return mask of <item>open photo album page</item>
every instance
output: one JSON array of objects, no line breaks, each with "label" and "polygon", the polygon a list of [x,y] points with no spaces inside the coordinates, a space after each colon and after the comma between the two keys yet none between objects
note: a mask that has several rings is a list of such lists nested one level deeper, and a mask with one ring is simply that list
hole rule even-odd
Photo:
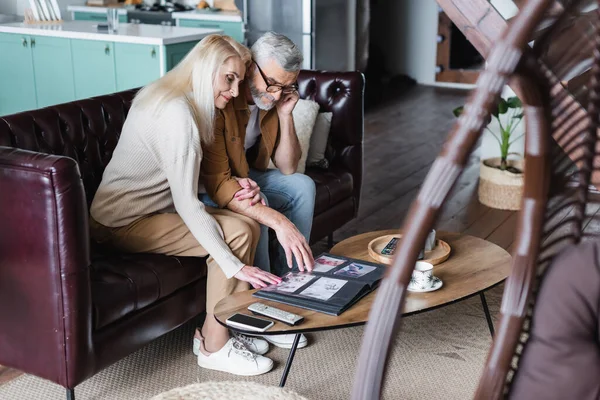
[{"label": "open photo album page", "polygon": [[[300,272],[290,272],[282,277],[282,282],[278,284],[270,286],[261,290],[266,292],[287,293],[311,298],[324,301],[329,300],[349,282],[356,282],[361,284],[370,283],[379,279],[382,275],[380,267],[356,260],[352,260],[327,254],[316,258],[312,273]],[[374,277],[369,277],[370,273]]]}]

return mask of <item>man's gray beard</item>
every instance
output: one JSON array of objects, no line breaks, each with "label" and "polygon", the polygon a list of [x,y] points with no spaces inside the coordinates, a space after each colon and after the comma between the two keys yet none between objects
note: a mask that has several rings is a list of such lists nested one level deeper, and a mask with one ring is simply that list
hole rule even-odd
[{"label": "man's gray beard", "polygon": [[[249,82],[249,86],[251,93],[252,98],[255,104],[259,109],[267,111],[271,110],[276,104],[272,96],[266,92],[261,92],[256,88],[251,80]],[[273,102],[269,105],[265,105],[262,100],[265,97]]]}]

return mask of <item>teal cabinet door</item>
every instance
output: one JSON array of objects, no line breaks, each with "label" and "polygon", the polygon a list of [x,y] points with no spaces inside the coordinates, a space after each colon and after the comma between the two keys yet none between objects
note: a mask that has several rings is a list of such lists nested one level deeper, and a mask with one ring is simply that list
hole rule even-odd
[{"label": "teal cabinet door", "polygon": [[169,71],[175,67],[189,52],[199,41],[194,41],[192,42],[187,42],[169,45],[164,47],[164,59],[165,71]]},{"label": "teal cabinet door", "polygon": [[73,66],[71,54],[71,48],[69,39],[42,36],[30,36],[30,42],[33,58],[34,73],[36,86],[37,107],[40,108],[56,104],[72,101],[75,96],[73,74]]},{"label": "teal cabinet door", "polygon": [[144,86],[160,77],[160,63],[159,46],[150,45],[119,43],[115,43],[115,57],[116,79],[117,91],[120,91]]},{"label": "teal cabinet door", "polygon": [[34,109],[37,107],[35,88],[35,83],[31,50],[29,37],[25,35],[0,33],[0,116],[11,114],[22,111]]},{"label": "teal cabinet door", "polygon": [[[101,21],[107,22],[107,15],[104,13],[88,12],[84,12],[78,11],[73,13],[73,19],[75,20],[96,21],[103,22]],[[127,14],[119,14],[119,22],[127,23]]]},{"label": "teal cabinet door", "polygon": [[74,78],[75,94],[76,99],[81,99],[116,92],[116,83],[114,51],[114,44],[109,42],[73,39],[71,42]]},{"label": "teal cabinet door", "polygon": [[179,19],[179,26],[184,27],[204,28],[217,29],[222,29],[224,34],[230,36],[240,43],[244,43],[244,37],[242,27],[242,22],[224,21],[211,21],[207,20],[187,19]]},{"label": "teal cabinet door", "polygon": [[107,21],[107,16],[105,13],[83,12],[74,12],[73,15],[73,19],[75,20],[96,21]]}]

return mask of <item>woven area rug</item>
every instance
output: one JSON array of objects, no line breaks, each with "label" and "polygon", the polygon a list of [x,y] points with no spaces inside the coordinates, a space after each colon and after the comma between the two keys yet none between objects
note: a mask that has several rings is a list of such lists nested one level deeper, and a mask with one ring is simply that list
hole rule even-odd
[{"label": "woven area rug", "polygon": [[[383,399],[467,399],[473,396],[491,340],[479,297],[477,296],[440,309],[406,318],[390,359],[383,395]],[[278,385],[289,350],[274,348],[267,354],[276,362],[275,370],[262,376],[245,378],[199,368],[191,351],[191,340],[195,324],[190,323],[159,339],[79,385],[75,390],[77,400],[107,399],[116,400],[148,399],[168,390],[198,382],[233,380],[248,380],[267,385]],[[363,326],[309,334],[309,346],[297,352],[286,387],[309,399],[329,400],[348,399],[352,385],[357,356],[363,333]],[[0,400],[26,399],[65,400],[65,391],[62,387],[30,375],[23,375],[0,386]],[[500,286],[489,291],[486,295],[492,316],[498,312],[502,290]]]}]

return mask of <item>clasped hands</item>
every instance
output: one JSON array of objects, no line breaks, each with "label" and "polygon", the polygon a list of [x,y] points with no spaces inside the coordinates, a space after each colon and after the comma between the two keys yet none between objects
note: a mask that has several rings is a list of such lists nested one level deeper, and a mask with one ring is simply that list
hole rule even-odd
[{"label": "clasped hands", "polygon": [[259,203],[266,205],[266,203],[260,194],[260,188],[256,182],[249,178],[245,178],[233,177],[238,183],[241,187],[243,188],[234,194],[234,199],[241,201],[248,199],[250,200],[250,205],[253,206]]}]

